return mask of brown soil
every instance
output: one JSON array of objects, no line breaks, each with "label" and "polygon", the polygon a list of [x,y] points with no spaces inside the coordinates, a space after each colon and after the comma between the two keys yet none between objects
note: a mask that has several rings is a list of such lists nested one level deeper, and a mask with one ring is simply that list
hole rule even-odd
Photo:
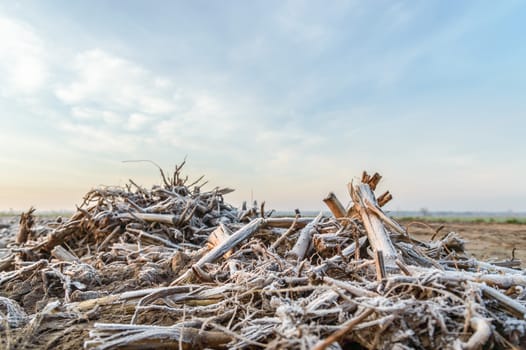
[{"label": "brown soil", "polygon": [[463,223],[413,222],[401,220],[401,224],[408,228],[408,232],[413,238],[425,240],[429,240],[439,227],[444,226],[439,232],[437,236],[439,238],[445,234],[453,231],[459,234],[466,242],[466,251],[482,261],[511,259],[513,250],[515,247],[515,259],[522,259],[522,267],[526,266],[526,225],[522,224],[492,223],[479,223],[465,222]]}]

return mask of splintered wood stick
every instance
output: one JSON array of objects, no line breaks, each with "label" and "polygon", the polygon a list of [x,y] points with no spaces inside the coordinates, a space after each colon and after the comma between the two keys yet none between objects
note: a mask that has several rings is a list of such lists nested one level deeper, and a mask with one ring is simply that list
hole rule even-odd
[{"label": "splintered wood stick", "polygon": [[455,341],[454,347],[455,349],[470,350],[476,350],[481,349],[484,344],[486,344],[492,333],[491,327],[489,322],[485,319],[481,317],[477,316],[471,318],[470,323],[470,327],[475,331],[466,343],[459,340]]},{"label": "splintered wood stick", "polygon": [[499,302],[499,303],[503,308],[516,317],[522,319],[526,319],[526,307],[509,297],[497,290],[484,284],[478,283],[472,283],[482,290],[483,294],[492,298]]},{"label": "splintered wood stick", "polygon": [[[207,242],[207,245],[212,249],[228,239],[232,234],[232,233],[223,223],[219,223],[221,224],[209,235]],[[225,253],[224,257],[225,259],[229,257],[232,253],[231,249],[229,252]]]},{"label": "splintered wood stick", "polygon": [[368,171],[363,171],[361,179],[362,184],[363,183],[368,183],[371,177],[370,176],[367,172]]},{"label": "splintered wood stick", "polygon": [[323,281],[330,285],[340,288],[350,293],[355,296],[360,297],[368,297],[373,298],[378,296],[378,294],[370,291],[366,289],[352,283],[332,278],[328,276],[323,276]]},{"label": "splintered wood stick", "polygon": [[336,218],[338,218],[346,216],[346,211],[343,205],[342,204],[333,192],[330,192],[323,200],[334,216]]},{"label": "splintered wood stick", "polygon": [[377,275],[377,281],[381,281],[386,277],[386,273],[384,261],[383,254],[381,250],[377,250],[376,253],[375,259],[375,263]]},{"label": "splintered wood stick", "polygon": [[[326,271],[329,267],[331,263],[337,263],[342,261],[344,259],[341,257],[348,257],[357,253],[367,240],[367,236],[363,236],[358,239],[358,242],[354,242],[341,251],[341,255],[335,255],[330,258],[322,264],[314,268],[315,273],[322,273]],[[357,244],[355,244],[358,243],[358,247]]]},{"label": "splintered wood stick", "polygon": [[311,244],[313,232],[316,232],[315,225],[322,219],[322,213],[320,212],[318,216],[302,229],[299,235],[298,239],[293,247],[286,255],[287,258],[297,260],[303,260]]},{"label": "splintered wood stick", "polygon": [[[203,267],[203,265],[214,262],[242,241],[257,232],[265,222],[265,220],[261,218],[253,220],[238,230],[207,253],[195,264],[198,267]],[[186,272],[171,283],[171,286],[175,285],[190,278],[194,273],[191,266]]]},{"label": "splintered wood stick", "polygon": [[169,225],[176,225],[179,220],[179,216],[176,215],[164,214],[140,213],[122,213],[117,216],[120,218],[135,219],[139,219],[148,222],[154,222],[163,223]]},{"label": "splintered wood stick", "polygon": [[369,241],[374,251],[380,250],[383,252],[384,260],[386,267],[396,267],[395,260],[397,259],[398,255],[392,243],[388,233],[380,218],[374,213],[368,210],[367,202],[377,206],[377,202],[368,184],[360,183],[349,183],[348,188],[356,208],[360,214],[361,217],[368,235]]},{"label": "splintered wood stick", "polygon": [[378,172],[374,173],[372,177],[371,177],[367,183],[368,183],[372,191],[374,191],[376,188],[378,184],[382,178],[382,177]]},{"label": "splintered wood stick", "polygon": [[400,233],[404,235],[408,235],[405,229],[399,224],[394,220],[389,217],[378,207],[374,204],[369,201],[370,200],[365,199],[365,203],[366,203],[368,209],[372,211],[375,214],[388,226],[396,232]]},{"label": "splintered wood stick", "polygon": [[154,241],[159,242],[168,247],[176,249],[181,250],[181,247],[176,244],[173,243],[168,240],[156,236],[148,233],[142,230],[141,230],[129,228],[128,227],[127,232],[137,234],[139,238],[144,237]]},{"label": "splintered wood stick", "polygon": [[356,326],[375,311],[372,309],[367,309],[356,317],[348,321],[343,324],[341,329],[337,330],[325,339],[319,342],[315,346],[312,350],[324,350],[333,343],[336,342],[343,337],[348,333]]},{"label": "splintered wood stick", "polygon": [[51,255],[57,259],[62,261],[71,262],[80,262],[80,260],[74,255],[61,246],[59,245],[58,245],[51,251]]},{"label": "splintered wood stick", "polygon": [[264,225],[269,227],[276,228],[289,228],[295,221],[295,227],[299,228],[303,228],[304,227],[312,221],[314,219],[307,217],[301,217],[297,218],[293,217],[285,217],[281,218],[269,218],[265,219]]},{"label": "splintered wood stick", "polygon": [[297,215],[295,219],[286,232],[282,235],[272,244],[270,248],[273,250],[275,250],[290,234],[296,230],[296,227],[297,219],[299,219],[299,215]]},{"label": "splintered wood stick", "polygon": [[19,223],[20,225],[19,230],[16,236],[16,243],[21,244],[26,243],[31,234],[31,229],[34,224],[34,220],[33,215],[35,208],[31,207],[28,211],[21,214]]},{"label": "splintered wood stick", "polygon": [[[484,283],[489,286],[497,286],[504,289],[510,288],[514,286],[519,286],[526,287],[526,275],[520,275],[516,274],[512,275],[508,274],[488,273],[464,271],[442,271],[438,272],[435,268],[412,266],[406,266],[413,276],[417,276],[423,273],[429,273],[434,272],[439,279],[443,281],[457,282],[462,282],[466,281]],[[409,276],[405,276],[406,279]]]},{"label": "splintered wood stick", "polygon": [[132,348],[136,349],[147,348],[171,348],[175,349],[180,348],[184,349],[205,348],[222,348],[233,338],[223,332],[213,331],[209,331],[193,327],[178,325],[172,326],[132,325],[100,323],[95,323],[91,332],[94,339],[85,342],[84,347],[87,349],[100,349],[98,350],[121,348]]},{"label": "splintered wood stick", "polygon": [[11,266],[15,261],[15,254],[13,253],[9,253],[8,255],[1,258],[0,261],[0,272],[2,272],[10,268]]},{"label": "splintered wood stick", "polygon": [[188,293],[199,288],[199,285],[184,285],[186,286],[166,287],[148,288],[124,292],[122,293],[109,295],[93,299],[84,300],[84,301],[68,303],[64,305],[67,310],[77,312],[84,312],[92,310],[99,306],[106,306],[123,303],[128,301],[135,311],[137,299],[152,298],[159,298],[176,293]]},{"label": "splintered wood stick", "polygon": [[393,197],[392,196],[389,191],[386,191],[386,192],[379,196],[377,200],[379,206],[382,207],[390,201],[391,201]]},{"label": "splintered wood stick", "polygon": [[405,264],[399,259],[398,258],[395,262],[402,272],[407,276],[411,276],[411,272],[410,272]]}]

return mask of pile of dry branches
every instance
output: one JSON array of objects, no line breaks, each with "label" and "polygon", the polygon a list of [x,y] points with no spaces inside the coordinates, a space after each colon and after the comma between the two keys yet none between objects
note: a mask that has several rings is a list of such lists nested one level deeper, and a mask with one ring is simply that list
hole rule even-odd
[{"label": "pile of dry branches", "polygon": [[382,176],[363,174],[361,180],[348,184],[353,203],[346,209],[332,193],[324,200],[333,214],[329,217],[270,217],[263,206],[237,209],[224,202],[223,196],[232,190],[219,188],[203,193],[201,179],[191,184],[181,176],[181,164],[169,178],[161,171],[163,184],[148,190],[132,182],[124,188],[102,188],[89,191],[73,217],[36,225],[31,211],[22,215],[16,241],[9,244],[10,253],[0,260],[0,343],[3,348],[58,348],[113,349],[178,348],[385,349],[458,349],[523,348],[526,340],[526,276],[523,271],[498,264],[484,263],[466,256],[461,237],[452,232],[424,243],[411,238],[403,227],[383,212],[381,207],[391,199],[389,192],[377,198],[373,193]]}]

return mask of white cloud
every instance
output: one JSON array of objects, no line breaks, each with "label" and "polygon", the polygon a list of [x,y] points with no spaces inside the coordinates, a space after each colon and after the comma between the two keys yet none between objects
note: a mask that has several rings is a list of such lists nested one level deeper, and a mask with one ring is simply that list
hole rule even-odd
[{"label": "white cloud", "polygon": [[109,125],[115,125],[119,124],[124,123],[126,119],[123,115],[116,113],[112,111],[92,108],[84,107],[72,107],[71,112],[72,116],[77,120],[83,122],[93,122],[91,121],[99,122],[103,122]]},{"label": "white cloud", "polygon": [[222,98],[205,91],[194,91],[187,96],[188,108],[176,116],[164,120],[155,127],[160,139],[172,145],[192,149],[204,149],[212,147],[219,140],[223,141],[222,147],[228,147],[231,142],[234,131],[244,125],[243,119],[243,108],[227,98]]},{"label": "white cloud", "polygon": [[177,111],[176,101],[171,84],[168,80],[158,77],[139,65],[96,48],[76,55],[72,69],[72,81],[68,84],[62,84],[55,92],[57,97],[66,104],[75,106],[94,105],[100,108],[115,111],[135,112],[156,115],[167,115]]},{"label": "white cloud", "polygon": [[91,152],[108,153],[115,155],[116,153],[127,154],[131,154],[138,149],[140,145],[150,143],[152,139],[136,135],[125,134],[102,128],[96,126],[76,124],[69,122],[64,122],[60,124],[61,129],[69,135],[68,140],[69,143],[79,149]]},{"label": "white cloud", "polygon": [[145,126],[148,122],[152,121],[153,118],[145,115],[136,113],[132,113],[129,118],[128,121],[127,128],[130,130],[139,130]]},{"label": "white cloud", "polygon": [[5,96],[9,96],[13,94],[29,94],[34,92],[43,86],[49,76],[45,45],[42,40],[38,37],[30,26],[20,21],[7,18],[0,17],[0,93]]},{"label": "white cloud", "polygon": [[[85,147],[85,143],[97,149],[111,149],[114,145],[113,141],[105,141],[106,138],[119,139],[120,150],[133,149],[144,140],[141,136],[146,134],[155,135],[158,142],[186,149],[208,149],[220,140],[225,146],[236,127],[236,121],[243,117],[243,102],[239,96],[227,97],[217,92],[205,90],[192,90],[184,86],[177,88],[171,80],[160,76],[136,63],[98,49],[84,52],[77,55],[72,65],[70,81],[59,85],[55,92],[58,99],[71,108],[72,119],[60,125],[66,132],[79,134],[79,138],[72,141],[75,145]],[[244,123],[240,120],[237,125]]]}]

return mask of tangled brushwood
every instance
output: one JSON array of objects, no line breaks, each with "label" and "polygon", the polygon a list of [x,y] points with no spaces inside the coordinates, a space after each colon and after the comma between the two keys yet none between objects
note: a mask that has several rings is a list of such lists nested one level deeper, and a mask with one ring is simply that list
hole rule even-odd
[{"label": "tangled brushwood", "polygon": [[389,193],[376,197],[374,191],[382,176],[365,174],[348,186],[353,203],[346,209],[333,193],[324,200],[333,215],[314,217],[274,217],[261,206],[237,209],[225,202],[223,196],[233,190],[223,187],[204,192],[202,178],[191,184],[181,173],[181,164],[169,178],[161,171],[162,185],[147,189],[132,182],[124,188],[98,188],[87,193],[82,204],[71,218],[42,223],[34,220],[32,209],[21,216],[18,233],[8,245],[9,253],[0,260],[0,344],[3,349],[205,349],[459,349],[518,349],[526,347],[526,275],[511,263],[490,264],[470,258],[464,253],[464,241],[453,232],[435,237],[429,242],[418,241],[409,236],[404,228],[380,209],[392,198]]}]

